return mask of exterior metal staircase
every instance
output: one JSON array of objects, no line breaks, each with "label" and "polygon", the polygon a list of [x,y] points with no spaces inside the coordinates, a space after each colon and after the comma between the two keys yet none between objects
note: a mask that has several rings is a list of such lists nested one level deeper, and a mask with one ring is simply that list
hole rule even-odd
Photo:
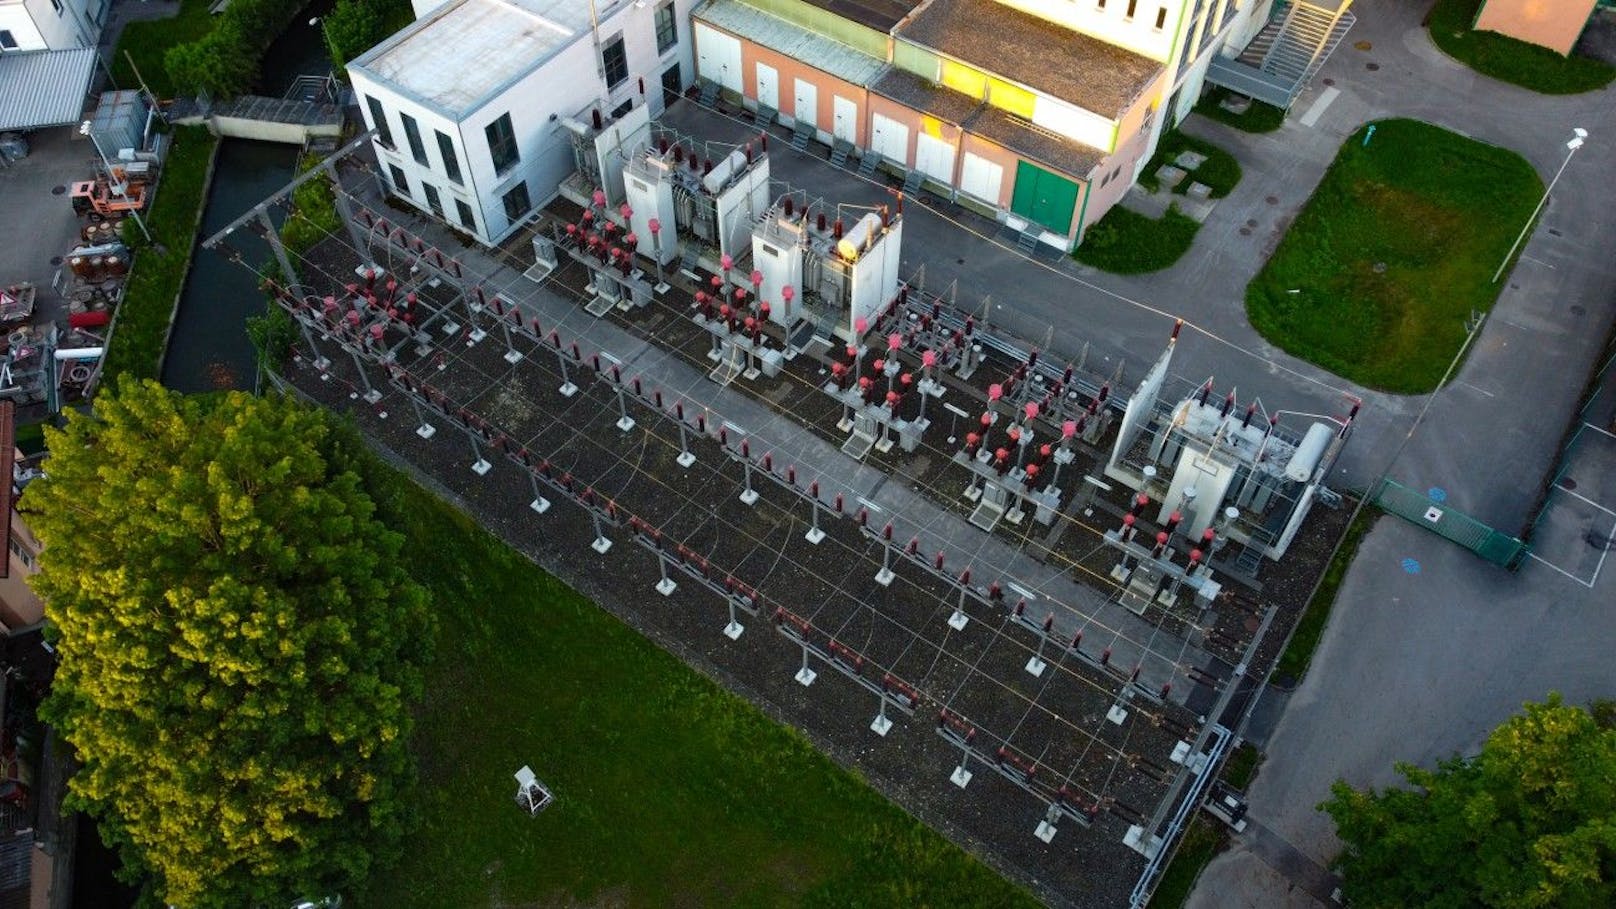
[{"label": "exterior metal staircase", "polygon": [[1345,1],[1333,9],[1328,6],[1329,0],[1312,3],[1300,1],[1277,4],[1269,21],[1237,56],[1214,58],[1206,78],[1213,83],[1272,105],[1288,108],[1339,45],[1356,19]]}]

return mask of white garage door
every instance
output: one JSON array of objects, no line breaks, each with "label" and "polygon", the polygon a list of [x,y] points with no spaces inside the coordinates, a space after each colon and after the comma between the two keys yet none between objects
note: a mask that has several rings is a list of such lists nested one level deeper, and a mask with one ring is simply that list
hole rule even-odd
[{"label": "white garage door", "polygon": [[908,126],[877,113],[872,115],[872,133],[870,145],[871,149],[885,158],[903,167],[908,167]]},{"label": "white garage door", "polygon": [[742,91],[741,45],[738,39],[717,31],[697,21],[694,28],[697,50],[697,67],[698,75],[718,83],[725,88],[738,92]]},{"label": "white garage door", "polygon": [[833,132],[835,137],[851,143],[857,143],[857,106],[855,102],[839,96],[834,96],[833,109]]},{"label": "white garage door", "polygon": [[999,208],[1003,173],[1002,166],[971,153],[967,152],[964,157],[960,186],[961,191]]},{"label": "white garage door", "polygon": [[760,105],[778,110],[779,106],[778,93],[778,73],[774,68],[760,62],[755,64],[756,68],[756,99]]},{"label": "white garage door", "polygon": [[795,94],[793,112],[793,116],[796,121],[817,128],[817,86],[798,77],[795,81]]},{"label": "white garage door", "polygon": [[916,169],[929,177],[949,186],[953,186],[955,149],[953,144],[941,139],[922,133],[917,136],[916,149]]}]

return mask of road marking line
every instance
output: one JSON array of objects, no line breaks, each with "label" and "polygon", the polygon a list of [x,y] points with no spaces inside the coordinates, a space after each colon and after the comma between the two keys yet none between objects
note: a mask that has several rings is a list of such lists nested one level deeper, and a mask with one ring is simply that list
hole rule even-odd
[{"label": "road marking line", "polygon": [[1325,89],[1299,120],[1303,126],[1311,127],[1315,125],[1328,107],[1340,94],[1340,90],[1332,86]]},{"label": "road marking line", "polygon": [[1459,382],[1457,384],[1475,391],[1489,398],[1497,397],[1494,393],[1487,391],[1467,382]]},{"label": "road marking line", "polygon": [[1520,258],[1524,260],[1533,262],[1544,266],[1552,270],[1556,270],[1557,267],[1545,261],[1528,255],[1522,254]]},{"label": "road marking line", "polygon": [[1535,553],[1528,553],[1528,557],[1569,578],[1587,588],[1592,589],[1594,585],[1576,576],[1543,558]]},{"label": "road marking line", "polygon": [[1584,422],[1584,426],[1616,440],[1616,433],[1613,433],[1591,423]]},{"label": "road marking line", "polygon": [[1616,517],[1616,511],[1606,507],[1572,490],[1558,484],[1553,488],[1557,492],[1569,495],[1582,501],[1609,515]]}]

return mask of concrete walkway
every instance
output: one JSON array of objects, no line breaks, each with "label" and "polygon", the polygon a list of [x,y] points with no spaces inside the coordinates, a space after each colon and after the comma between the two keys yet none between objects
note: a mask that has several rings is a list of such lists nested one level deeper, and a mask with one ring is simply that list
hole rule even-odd
[{"label": "concrete walkway", "polygon": [[[1422,119],[1518,151],[1548,180],[1562,163],[1571,126],[1585,126],[1595,133],[1569,167],[1466,364],[1449,387],[1434,397],[1427,420],[1391,472],[1412,487],[1442,486],[1454,505],[1511,531],[1528,513],[1611,319],[1616,286],[1609,239],[1616,230],[1616,206],[1606,178],[1616,164],[1609,124],[1616,122],[1616,94],[1608,90],[1571,97],[1544,97],[1481,77],[1437,52],[1419,23],[1426,5],[1364,0],[1356,5],[1358,24],[1279,133],[1248,138],[1196,120],[1189,128],[1234,150],[1251,178],[1302,178],[1287,162],[1314,160],[1367,120],[1396,115]],[[1552,688],[1574,703],[1611,693],[1607,660],[1597,643],[1616,633],[1616,584],[1606,575],[1589,588],[1535,561],[1516,575],[1503,572],[1399,519],[1387,517],[1366,539],[1337,599],[1334,615],[1306,680],[1287,706],[1268,743],[1268,758],[1250,792],[1250,819],[1314,863],[1327,864],[1339,849],[1330,818],[1314,810],[1338,776],[1357,786],[1394,784],[1396,759],[1431,765],[1441,758],[1474,751],[1489,731],[1527,700],[1541,700]],[[1309,905],[1307,875],[1276,857],[1266,836],[1243,836],[1205,871],[1189,905],[1199,907]],[[1338,89],[1311,129],[1298,123],[1329,87]],[[1227,200],[1213,218],[1237,213]]]}]

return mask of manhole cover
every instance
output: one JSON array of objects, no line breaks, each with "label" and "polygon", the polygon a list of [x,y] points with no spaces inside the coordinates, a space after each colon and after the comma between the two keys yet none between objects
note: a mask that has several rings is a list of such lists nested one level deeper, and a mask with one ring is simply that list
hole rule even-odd
[{"label": "manhole cover", "polygon": [[1335,83],[1333,78],[1327,77],[1320,81],[1326,86],[1333,86]]},{"label": "manhole cover", "polygon": [[1380,65],[1376,63],[1366,63],[1366,70],[1373,72],[1380,70]]},{"label": "manhole cover", "polygon": [[1365,40],[1354,42],[1354,47],[1358,50],[1366,52],[1372,50],[1372,42]]},{"label": "manhole cover", "polygon": [[60,195],[66,192],[67,187],[64,185],[56,185],[51,190],[52,195]]},{"label": "manhole cover", "polygon": [[1559,485],[1568,491],[1576,489],[1578,484],[1572,477],[1567,476],[1561,478],[1559,481]]},{"label": "manhole cover", "polygon": [[1277,205],[1280,199],[1276,196],[1268,196],[1265,198],[1265,202],[1270,205]]},{"label": "manhole cover", "polygon": [[956,264],[961,265],[965,264],[965,259],[961,258],[956,258]]},{"label": "manhole cover", "polygon": [[1572,305],[1570,308],[1570,312],[1574,315],[1581,316],[1586,314],[1586,308],[1581,305]]},{"label": "manhole cover", "polygon": [[1247,227],[1254,228],[1258,225],[1258,221],[1255,219],[1249,219],[1245,222]]},{"label": "manhole cover", "polygon": [[1372,265],[1372,272],[1376,274],[1384,274],[1387,270],[1387,264],[1384,262],[1377,262]]},{"label": "manhole cover", "polygon": [[1248,236],[1252,235],[1252,229],[1248,227],[1240,227],[1238,233],[1243,236]]},{"label": "manhole cover", "polygon": [[50,263],[53,266],[58,266],[63,262],[63,257],[59,256],[55,256],[51,258]]}]

